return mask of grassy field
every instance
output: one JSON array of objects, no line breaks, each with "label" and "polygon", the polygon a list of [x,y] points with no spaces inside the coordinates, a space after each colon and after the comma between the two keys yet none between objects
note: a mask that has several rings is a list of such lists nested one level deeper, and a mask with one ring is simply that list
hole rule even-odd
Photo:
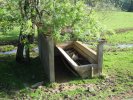
[{"label": "grassy field", "polygon": [[113,44],[129,44],[133,43],[133,31],[128,32],[116,34],[110,35],[109,34],[106,38],[108,43]]},{"label": "grassy field", "polygon": [[[15,58],[15,54],[10,55],[6,55],[0,54],[0,99],[12,99],[21,100],[21,99],[25,100],[29,99],[36,100],[65,100],[63,99],[70,100],[84,100],[88,99],[93,100],[116,100],[127,99],[132,97],[133,99],[133,47],[129,48],[119,48],[115,46],[115,44],[133,44],[133,31],[121,33],[116,34],[107,36],[107,43],[111,45],[114,45],[104,49],[104,59],[103,72],[103,76],[102,76],[98,78],[86,79],[82,79],[78,77],[70,77],[71,80],[66,82],[50,83],[44,82],[43,85],[36,88],[32,88],[32,84],[33,85],[44,80],[43,69],[41,65],[41,63],[37,54],[31,50],[31,56],[32,56],[30,64],[25,64],[27,63],[20,64],[16,63]],[[131,24],[132,18],[132,14],[120,12],[118,14],[114,13],[114,17],[112,16],[110,20],[105,19],[105,23],[115,30],[116,26],[118,28],[122,28],[133,27],[132,22]],[[16,48],[15,46],[10,45],[6,45],[4,46],[0,46],[0,52],[12,50]],[[17,35],[13,36],[12,35],[10,39],[6,36],[0,36],[1,41],[2,39],[6,41],[13,40],[15,39]],[[113,20],[118,18],[118,15],[121,16],[121,21],[117,22],[119,20]],[[126,24],[123,25],[122,19],[128,20]],[[122,17],[123,15],[128,17]],[[123,26],[118,26],[121,25]]]},{"label": "grassy field", "polygon": [[[121,98],[127,98],[132,96],[133,94],[132,89],[133,91],[133,48],[127,49],[129,48],[122,49],[118,49],[116,46],[115,48],[107,50],[105,48],[104,59],[104,65],[103,70],[104,76],[103,76],[99,78],[87,79],[81,80],[83,79],[75,77],[70,81],[65,82],[67,83],[51,83],[53,84],[48,83],[44,83],[44,85],[39,87],[35,89],[30,87],[35,83],[43,81],[43,70],[41,66],[41,64],[38,58],[38,55],[32,57],[31,63],[29,65],[25,64],[19,64],[15,62],[15,55],[0,55],[0,97],[3,98],[24,99],[31,99],[31,98],[35,100],[40,99],[57,100],[61,98],[63,99],[68,98],[74,99],[77,98],[85,100],[85,99],[89,98],[92,100],[104,100],[118,97]],[[107,40],[110,41],[110,45],[114,43],[115,42],[110,40],[115,40],[116,36],[118,36],[121,34],[116,34],[115,36],[111,35],[113,36]],[[0,48],[4,51],[9,50],[5,48],[7,47],[2,48],[4,46],[0,46]],[[115,41],[116,44],[119,44],[121,40],[121,36],[120,38],[116,38],[120,40],[119,41]],[[122,33],[122,37],[128,37],[126,33]],[[130,44],[130,41],[125,42]],[[13,49],[12,45],[10,48]],[[130,31],[129,33],[133,34]]]},{"label": "grassy field", "polygon": [[98,13],[98,16],[100,20],[100,23],[101,21],[103,25],[108,29],[116,29],[129,28],[133,28],[133,13],[129,12],[115,12],[109,11],[107,12],[102,12]]}]

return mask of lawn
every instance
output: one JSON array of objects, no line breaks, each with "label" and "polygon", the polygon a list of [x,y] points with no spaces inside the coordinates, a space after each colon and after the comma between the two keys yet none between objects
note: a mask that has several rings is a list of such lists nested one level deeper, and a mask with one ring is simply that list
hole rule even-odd
[{"label": "lawn", "polygon": [[[15,62],[15,55],[0,55],[0,59],[2,59],[0,63],[0,84],[1,86],[0,97],[3,98],[24,99],[22,98],[29,99],[40,99],[57,100],[61,98],[63,99],[68,98],[74,99],[75,98],[84,99],[89,98],[92,100],[97,100],[97,99],[101,100],[115,98],[117,97],[122,98],[127,98],[132,96],[133,94],[131,90],[133,90],[133,48],[128,49],[128,48],[123,49],[119,49],[117,47],[113,48],[115,51],[105,49],[104,55],[104,59],[103,74],[105,75],[99,78],[87,79],[82,80],[81,78],[74,77],[76,78],[73,79],[65,83],[44,83],[44,85],[39,87],[35,89],[30,87],[34,84],[43,80],[43,70],[40,62],[37,55],[33,57],[31,62],[29,65],[25,64],[19,64]],[[122,42],[120,42],[124,39],[120,39],[123,37],[127,37],[127,39],[126,43],[131,43],[130,38],[132,32],[127,32],[129,33],[118,34],[112,35],[110,39],[109,37],[108,40],[110,44],[115,44],[123,43],[126,41]],[[6,49],[1,49],[5,51],[7,51],[6,46],[3,47]],[[120,35],[121,38],[116,39],[116,37],[119,37]],[[10,48],[13,49],[12,45]],[[35,69],[38,68],[38,70]]]},{"label": "lawn", "polygon": [[133,31],[131,31],[129,32],[121,33],[110,35],[109,34],[106,38],[108,43],[113,44],[133,44]]},{"label": "lawn", "polygon": [[107,12],[99,12],[98,15],[100,22],[102,22],[103,25],[106,26],[107,29],[116,29],[129,28],[133,28],[133,13],[131,12],[117,12],[113,11],[115,12],[109,11]]},{"label": "lawn", "polygon": [[[107,36],[107,44],[113,45],[113,47],[111,46],[107,48],[105,46],[104,53],[103,75],[104,76],[98,77],[100,78],[95,77],[91,79],[82,79],[78,77],[71,77],[71,80],[66,82],[62,82],[50,83],[44,81],[43,85],[36,88],[32,88],[33,85],[44,80],[43,67],[42,69],[41,63],[39,59],[38,54],[31,50],[31,60],[30,64],[25,64],[27,63],[20,64],[16,63],[15,58],[15,54],[10,55],[6,55],[0,54],[0,98],[7,99],[14,99],[19,100],[24,99],[24,100],[28,99],[37,100],[64,100],[64,99],[68,100],[72,99],[79,100],[85,100],[89,98],[91,100],[119,100],[133,97],[133,47],[129,48],[119,48],[114,46],[117,44],[133,44],[133,31],[128,32],[120,33],[119,33]],[[132,27],[133,25],[132,20],[133,14],[129,13],[118,12],[118,15],[115,11],[112,17],[112,13],[106,16],[111,16],[109,20],[106,19],[103,21],[113,29],[120,28],[125,28]],[[0,52],[12,50],[16,48],[15,46],[10,45],[6,45],[4,46],[0,46]],[[13,37],[10,33],[11,37],[9,39],[6,35],[0,36],[0,39],[6,41],[17,39],[15,38],[19,35],[15,35],[13,31],[14,36]],[[120,21],[124,21],[121,19],[125,19],[124,23]],[[34,46],[31,47],[34,48]]]}]

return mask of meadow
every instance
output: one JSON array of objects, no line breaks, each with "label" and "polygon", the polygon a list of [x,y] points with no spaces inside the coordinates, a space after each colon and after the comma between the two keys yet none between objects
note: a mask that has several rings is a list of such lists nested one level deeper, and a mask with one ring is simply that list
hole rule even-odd
[{"label": "meadow", "polygon": [[[78,77],[72,77],[70,81],[64,82],[49,83],[45,82],[44,81],[43,86],[39,86],[38,88],[32,88],[32,87],[35,83],[43,81],[44,78],[43,73],[43,69],[37,53],[33,52],[32,48],[31,51],[31,58],[32,56],[31,62],[29,65],[25,64],[26,63],[20,64],[16,63],[15,58],[15,54],[7,55],[0,54],[0,98],[11,99],[25,99],[44,100],[42,99],[53,100],[65,99],[67,100],[74,99],[85,100],[88,98],[91,100],[119,100],[124,99],[133,98],[133,47],[127,48],[121,48],[114,45],[119,44],[133,44],[133,31],[128,31],[124,32],[118,33],[111,35],[107,35],[106,37],[107,41],[107,45],[112,45],[114,46],[106,47],[105,45],[104,52],[104,59],[103,72],[103,76],[99,77],[100,78],[95,77],[91,79],[82,79]],[[113,12],[111,13],[107,13],[104,19],[102,19],[104,15],[105,14],[101,15],[100,14],[102,23],[108,28],[112,29],[133,28],[133,13],[123,12]],[[3,41],[16,40],[18,36],[16,29],[13,33],[8,33],[7,37],[6,35],[0,36],[0,40]],[[16,47],[11,45],[6,46],[0,46],[0,51],[5,51],[12,50]],[[31,47],[34,48],[34,45]],[[10,35],[13,34],[15,35]],[[6,49],[9,48],[11,49]]]},{"label": "meadow", "polygon": [[133,13],[131,12],[124,12],[120,11],[122,12],[118,11],[120,12],[116,11],[110,11],[104,12],[106,11],[102,12],[99,13],[98,11],[98,14],[97,14],[99,18],[100,22],[102,22],[103,26],[104,24],[106,28],[111,29],[122,29],[133,28]]}]

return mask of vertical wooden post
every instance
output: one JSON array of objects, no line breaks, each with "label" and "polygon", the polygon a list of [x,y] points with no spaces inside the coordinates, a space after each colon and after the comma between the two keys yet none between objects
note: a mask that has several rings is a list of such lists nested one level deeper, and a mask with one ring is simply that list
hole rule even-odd
[{"label": "vertical wooden post", "polygon": [[107,40],[102,39],[98,41],[99,43],[97,47],[97,55],[98,59],[97,57],[98,61],[98,74],[99,76],[102,75],[102,71],[103,61],[103,46],[106,41]]},{"label": "vertical wooden post", "polygon": [[54,45],[53,40],[51,36],[46,36],[43,34],[38,34],[40,35],[39,38],[39,43],[40,41],[39,46],[39,52],[40,58],[44,68],[44,73],[46,77],[47,77],[50,82],[55,82],[55,76],[54,61]]}]

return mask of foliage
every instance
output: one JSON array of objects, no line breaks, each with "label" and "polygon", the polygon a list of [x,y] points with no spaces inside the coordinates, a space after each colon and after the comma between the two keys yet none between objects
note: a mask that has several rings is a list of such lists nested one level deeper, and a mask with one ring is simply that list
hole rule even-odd
[{"label": "foliage", "polygon": [[93,38],[99,36],[102,30],[102,28],[100,24],[99,24],[95,18],[95,11],[93,10],[83,2],[81,1],[79,1],[75,3],[70,2],[69,0],[65,0],[62,2],[58,0],[56,0],[52,3],[53,2],[43,2],[44,4],[42,8],[46,11],[48,12],[43,15],[42,20],[43,24],[44,24],[42,28],[45,29],[44,32],[44,34],[51,34],[54,38],[57,41],[72,40],[70,39],[79,40],[87,40],[91,38]]},{"label": "foliage", "polygon": [[[49,33],[54,37],[55,41],[74,40],[87,40],[91,38],[97,37],[101,33],[102,29],[101,25],[97,21],[97,19],[95,19],[95,11],[90,8],[92,7],[87,6],[83,1],[67,0],[62,1],[58,0],[55,0],[53,3],[53,0],[49,1],[45,0],[41,0],[40,3],[40,5],[35,4],[38,0],[35,2],[36,1],[31,2],[26,0],[5,0],[7,1],[1,0],[0,3],[1,3],[1,7],[0,14],[2,17],[0,18],[1,22],[0,21],[1,28],[0,26],[2,33],[3,33],[7,32],[9,29],[13,29],[16,25],[21,26],[20,31],[23,34],[34,34],[36,30],[34,25],[35,24],[37,25],[38,22],[42,22],[43,24],[43,31],[45,34],[49,34]],[[32,24],[29,23],[30,21]],[[40,28],[40,27],[41,26],[37,27]],[[30,28],[29,25],[30,24]]]},{"label": "foliage", "polygon": [[18,7],[17,3],[19,3],[15,0],[1,0],[0,3],[0,17],[1,15],[0,20],[0,30],[2,33],[6,33],[12,29],[15,28],[13,27],[19,25],[18,22],[19,24],[20,13],[19,15]]},{"label": "foliage", "polygon": [[110,4],[115,6],[113,7],[120,8],[122,10],[132,12],[133,10],[133,0],[103,0],[103,2],[105,2],[108,6]]},{"label": "foliage", "polygon": [[121,0],[122,4],[122,9],[130,12],[133,12],[133,0]]}]

